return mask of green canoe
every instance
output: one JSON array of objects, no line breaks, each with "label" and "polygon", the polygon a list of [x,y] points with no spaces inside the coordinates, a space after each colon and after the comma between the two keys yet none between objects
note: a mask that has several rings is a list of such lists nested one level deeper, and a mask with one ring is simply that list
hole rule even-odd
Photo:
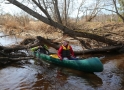
[{"label": "green canoe", "polygon": [[90,58],[79,60],[65,60],[61,61],[57,58],[50,56],[51,55],[42,54],[38,52],[33,52],[34,56],[36,56],[38,59],[46,61],[52,63],[57,64],[57,65],[65,67],[74,69],[85,72],[102,72],[103,70],[103,65],[100,60],[100,59],[96,57]]}]

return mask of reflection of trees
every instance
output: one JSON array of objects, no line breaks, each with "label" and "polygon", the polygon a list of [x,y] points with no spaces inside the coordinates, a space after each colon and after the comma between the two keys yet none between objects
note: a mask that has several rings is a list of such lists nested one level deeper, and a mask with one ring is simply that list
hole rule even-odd
[{"label": "reflection of trees", "polygon": [[58,90],[58,88],[65,88],[63,87],[66,83],[67,76],[64,74],[58,71],[57,71],[55,67],[53,67],[49,66],[51,67],[46,67],[44,68],[45,70],[42,74],[38,74],[37,76],[37,80],[34,85],[33,88],[37,88],[41,89],[39,88],[46,90],[52,90],[50,89]]},{"label": "reflection of trees", "polygon": [[[96,74],[92,73],[81,72],[79,71],[65,68],[60,70],[62,71],[61,72],[68,76],[67,79],[66,83],[68,83],[66,84],[70,86],[71,85],[68,81],[69,77],[70,78],[72,79],[72,81],[78,82],[79,84],[79,82],[84,84],[89,83],[87,84],[93,87],[101,86],[102,84],[102,79],[97,76]],[[76,85],[78,84],[74,85],[74,87],[79,87]],[[76,79],[73,80],[74,77]],[[73,78],[71,78],[72,76]]]},{"label": "reflection of trees", "polygon": [[[34,85],[33,88],[41,88],[45,90],[53,89],[58,90],[75,90],[85,88],[81,86],[83,84],[86,88],[89,87],[89,85],[93,87],[96,87],[102,84],[102,80],[96,75],[92,73],[84,73],[79,71],[63,68],[57,68],[51,67],[53,68],[46,68],[44,72],[42,74],[38,74],[37,76],[37,80]],[[75,84],[71,83],[70,83],[69,79],[70,80],[71,80],[78,83]],[[84,80],[84,82],[81,81]],[[87,85],[88,82],[88,86]],[[81,87],[83,88],[80,88]]]}]

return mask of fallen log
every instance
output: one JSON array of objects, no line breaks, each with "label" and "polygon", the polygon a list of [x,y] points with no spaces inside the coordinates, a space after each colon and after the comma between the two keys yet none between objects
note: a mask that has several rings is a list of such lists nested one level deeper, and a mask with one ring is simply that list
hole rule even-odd
[{"label": "fallen log", "polygon": [[[124,47],[121,45],[117,46],[111,46],[100,48],[90,49],[82,51],[75,51],[73,52],[77,55],[88,54],[101,53],[107,52],[118,51],[122,48]],[[28,49],[28,47],[27,46],[23,46],[17,45],[17,47],[16,45],[14,49],[14,47],[12,48],[8,48],[8,47],[5,49],[3,50],[6,52],[14,51],[15,50],[19,50]],[[54,48],[57,49],[59,48]],[[5,48],[5,47],[4,46],[4,48]]]},{"label": "fallen log", "polygon": [[4,57],[0,57],[0,61],[14,61],[25,60],[34,59],[34,57],[30,57],[32,56],[28,57],[20,57],[16,58]]},{"label": "fallen log", "polygon": [[88,54],[94,54],[99,53],[112,52],[117,52],[115,51],[119,52],[117,51],[122,50],[120,49],[124,47],[121,45],[117,46],[111,46],[100,48],[90,49],[82,51],[77,51],[73,52],[75,53],[75,55]]},{"label": "fallen log", "polygon": [[[5,58],[5,54],[6,54],[20,50],[28,49],[35,46],[45,44],[50,46],[51,47],[55,48],[57,51],[59,47],[57,47],[59,46],[52,43],[44,38],[43,38],[40,36],[35,37],[37,38],[38,42],[34,44],[19,45],[11,46],[13,47],[8,47],[0,46],[0,49],[4,51],[3,55],[4,55]],[[75,51],[73,52],[77,55],[88,54],[100,53],[109,52],[118,51],[124,46],[121,45],[117,45],[119,46],[111,46],[100,48],[90,49],[82,51]],[[33,41],[35,41],[34,39]]]},{"label": "fallen log", "polygon": [[[40,36],[38,36],[37,35],[36,40],[38,40],[38,41],[32,44],[31,43],[27,44],[27,42],[25,46],[23,41],[23,45],[22,43],[19,45],[15,45],[8,47],[0,46],[0,50],[3,50],[5,54],[6,53],[9,53],[14,52],[20,50],[28,49],[36,46],[45,44],[56,49],[60,48],[59,47],[58,45],[52,43],[44,38]],[[26,39],[25,41],[27,41]],[[35,41],[34,39],[33,41]]]},{"label": "fallen log", "polygon": [[15,61],[24,60],[34,59],[34,57],[20,57],[18,58],[10,58],[10,59]]},{"label": "fallen log", "polygon": [[53,42],[48,41],[44,38],[40,36],[37,36],[38,41],[39,39],[39,44],[45,44],[52,47],[56,49],[59,49],[59,46],[55,44],[51,43]]}]

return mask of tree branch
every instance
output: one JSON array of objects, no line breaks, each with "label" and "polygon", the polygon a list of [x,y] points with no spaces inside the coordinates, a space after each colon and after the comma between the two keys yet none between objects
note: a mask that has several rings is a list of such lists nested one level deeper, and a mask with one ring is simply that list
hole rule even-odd
[{"label": "tree branch", "polygon": [[116,0],[113,0],[113,1],[115,8],[117,14],[123,21],[124,23],[124,18],[118,11],[116,3]]},{"label": "tree branch", "polygon": [[48,18],[49,19],[51,20],[51,18],[47,11],[40,5],[42,4],[37,3],[36,0],[32,0],[40,9],[43,13],[44,11],[44,13]]}]

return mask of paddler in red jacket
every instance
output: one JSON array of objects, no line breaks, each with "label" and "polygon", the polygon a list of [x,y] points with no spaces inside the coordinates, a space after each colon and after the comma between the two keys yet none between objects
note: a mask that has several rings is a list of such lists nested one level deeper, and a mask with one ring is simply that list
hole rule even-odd
[{"label": "paddler in red jacket", "polygon": [[58,51],[58,58],[59,56],[60,60],[63,60],[64,57],[68,58],[70,60],[77,60],[74,55],[74,52],[71,46],[70,46],[68,41],[64,40]]}]

